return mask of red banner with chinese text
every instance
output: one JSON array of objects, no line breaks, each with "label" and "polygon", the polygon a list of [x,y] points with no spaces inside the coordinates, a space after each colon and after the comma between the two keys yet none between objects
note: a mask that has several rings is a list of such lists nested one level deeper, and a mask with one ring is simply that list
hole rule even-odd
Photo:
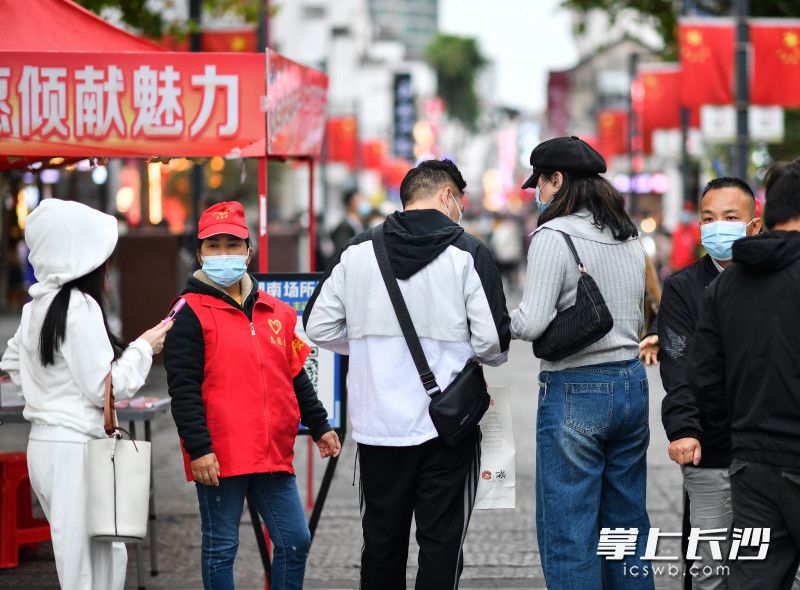
[{"label": "red banner with chinese text", "polygon": [[327,104],[328,77],[322,72],[296,63],[271,50],[267,50],[267,92],[269,123],[268,154],[272,156],[287,157],[319,157],[324,139]]},{"label": "red banner with chinese text", "polygon": [[0,52],[0,154],[11,156],[209,156],[233,153],[265,137],[264,115],[260,107],[265,91],[265,59],[260,54],[118,53]]},{"label": "red banner with chinese text", "polygon": [[750,22],[750,37],[753,55],[753,72],[751,78],[751,103],[759,105],[778,105],[791,108],[800,108],[800,19],[757,19]]},{"label": "red banner with chinese text", "polygon": [[680,61],[683,73],[681,80],[681,104],[688,106],[698,106],[706,104],[730,104],[733,99],[734,65],[735,31],[732,20],[723,18],[707,19],[681,19],[679,26],[679,43]]}]

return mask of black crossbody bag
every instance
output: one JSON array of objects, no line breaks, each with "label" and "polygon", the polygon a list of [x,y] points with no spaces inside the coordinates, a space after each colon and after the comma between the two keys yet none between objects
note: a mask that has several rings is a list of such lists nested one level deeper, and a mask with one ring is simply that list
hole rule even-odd
[{"label": "black crossbody bag", "polygon": [[474,360],[469,360],[450,385],[444,390],[440,389],[429,366],[396,278],[392,270],[385,244],[383,225],[372,229],[373,247],[382,276],[402,331],[425,391],[430,398],[429,415],[441,439],[448,445],[455,446],[473,432],[489,406],[490,400],[485,379],[481,365]]},{"label": "black crossbody bag", "polygon": [[579,257],[571,237],[563,232],[559,232],[564,236],[581,274],[577,284],[576,301],[574,305],[559,312],[541,336],[532,343],[535,356],[548,361],[557,361],[572,355],[598,341],[613,328],[613,318],[595,281],[588,273]]}]

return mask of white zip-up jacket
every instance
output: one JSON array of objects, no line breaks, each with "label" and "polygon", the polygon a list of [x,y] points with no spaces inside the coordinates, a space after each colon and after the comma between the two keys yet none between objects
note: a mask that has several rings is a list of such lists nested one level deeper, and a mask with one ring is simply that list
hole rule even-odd
[{"label": "white zip-up jacket", "polygon": [[[367,231],[352,239],[331,265],[309,301],[303,316],[303,323],[307,336],[319,346],[349,355],[348,386],[348,414],[353,426],[353,438],[360,443],[384,446],[415,446],[438,436],[428,413],[429,399],[422,385],[392,305],[373,250],[371,232]],[[415,210],[392,214],[384,224],[389,257],[427,360],[440,388],[444,390],[472,357],[492,367],[506,362],[510,338],[510,324],[498,269],[487,247],[437,210]]]},{"label": "white zip-up jacket", "polygon": [[113,350],[105,329],[100,305],[91,297],[76,289],[72,290],[68,309],[65,338],[55,356],[55,364],[45,367],[40,363],[39,340],[43,322],[51,303],[63,284],[85,275],[105,262],[113,251],[117,241],[117,224],[113,217],[74,202],[46,199],[36,208],[27,221],[25,238],[30,248],[30,259],[38,282],[29,289],[32,300],[24,306],[19,328],[9,341],[0,366],[20,389],[25,401],[24,418],[33,424],[31,437],[39,440],[80,441],[103,437],[103,402],[105,376],[111,371],[115,399],[120,400],[131,398],[144,383],[152,362],[152,347],[144,340],[139,338],[126,349],[118,360],[113,361]]}]

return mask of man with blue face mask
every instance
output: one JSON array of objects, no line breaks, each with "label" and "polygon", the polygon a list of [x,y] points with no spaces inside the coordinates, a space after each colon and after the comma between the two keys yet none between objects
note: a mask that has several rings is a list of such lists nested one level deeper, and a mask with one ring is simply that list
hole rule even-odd
[{"label": "man with blue face mask", "polygon": [[309,428],[323,458],[339,454],[340,441],[327,422],[327,415],[303,366],[311,349],[294,333],[298,314],[292,307],[258,288],[257,280],[246,272],[253,255],[242,205],[237,202],[222,202],[207,209],[199,219],[197,256],[203,267],[190,277],[181,297],[187,302],[175,316],[174,335],[165,342],[164,353],[173,414],[180,437],[187,480],[195,482],[202,524],[202,571],[204,588],[233,589],[233,563],[237,552],[239,526],[246,496],[252,497],[274,543],[272,589],[301,589],[310,540],[308,528],[295,481],[292,461],[299,420]]},{"label": "man with blue face mask", "polygon": [[[734,242],[732,264],[705,290],[690,356],[690,382],[700,413],[729,432],[731,459],[729,468],[733,525],[729,586],[732,590],[761,589],[787,590],[799,587],[797,571],[800,560],[800,374],[797,369],[798,336],[800,329],[800,208],[800,161],[773,163],[764,177],[765,196],[764,222],[768,232]],[[701,433],[702,454],[706,457],[706,432]]]},{"label": "man with blue face mask", "polygon": [[[733,242],[737,240],[761,232],[762,220],[756,217],[755,199],[751,188],[739,178],[723,177],[710,181],[703,191],[700,206],[702,243],[708,254],[695,263],[668,278],[664,285],[659,315],[659,339],[661,347],[661,377],[667,394],[662,402],[662,421],[670,443],[668,451],[670,458],[681,466],[684,484],[689,500],[691,526],[703,529],[728,529],[732,518],[729,470],[731,459],[730,429],[701,414],[697,407],[694,393],[689,384],[689,356],[703,295],[707,286],[731,264]],[[710,543],[700,543],[699,557],[691,571],[696,589],[727,589],[727,576],[718,574],[717,567],[724,564],[712,560]]]}]

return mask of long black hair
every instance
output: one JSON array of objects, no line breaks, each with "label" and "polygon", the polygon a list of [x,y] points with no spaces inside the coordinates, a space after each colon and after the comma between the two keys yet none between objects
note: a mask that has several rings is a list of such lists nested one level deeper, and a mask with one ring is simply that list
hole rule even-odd
[{"label": "long black hair", "polygon": [[[563,177],[562,185],[552,198],[549,207],[539,216],[538,225],[586,209],[592,213],[594,225],[601,231],[608,227],[616,240],[622,241],[638,236],[638,230],[625,210],[623,197],[606,179],[596,174],[580,174],[560,171]],[[556,171],[552,170],[543,170],[539,173],[547,180],[552,180]]]},{"label": "long black hair", "polygon": [[51,303],[46,314],[39,339],[40,357],[43,366],[54,365],[55,357],[66,337],[67,316],[72,289],[77,289],[86,296],[92,297],[100,307],[106,332],[113,349],[114,360],[118,359],[127,346],[125,342],[112,333],[108,324],[104,301],[103,292],[109,262],[107,261],[96,269],[85,275],[64,284]]}]

